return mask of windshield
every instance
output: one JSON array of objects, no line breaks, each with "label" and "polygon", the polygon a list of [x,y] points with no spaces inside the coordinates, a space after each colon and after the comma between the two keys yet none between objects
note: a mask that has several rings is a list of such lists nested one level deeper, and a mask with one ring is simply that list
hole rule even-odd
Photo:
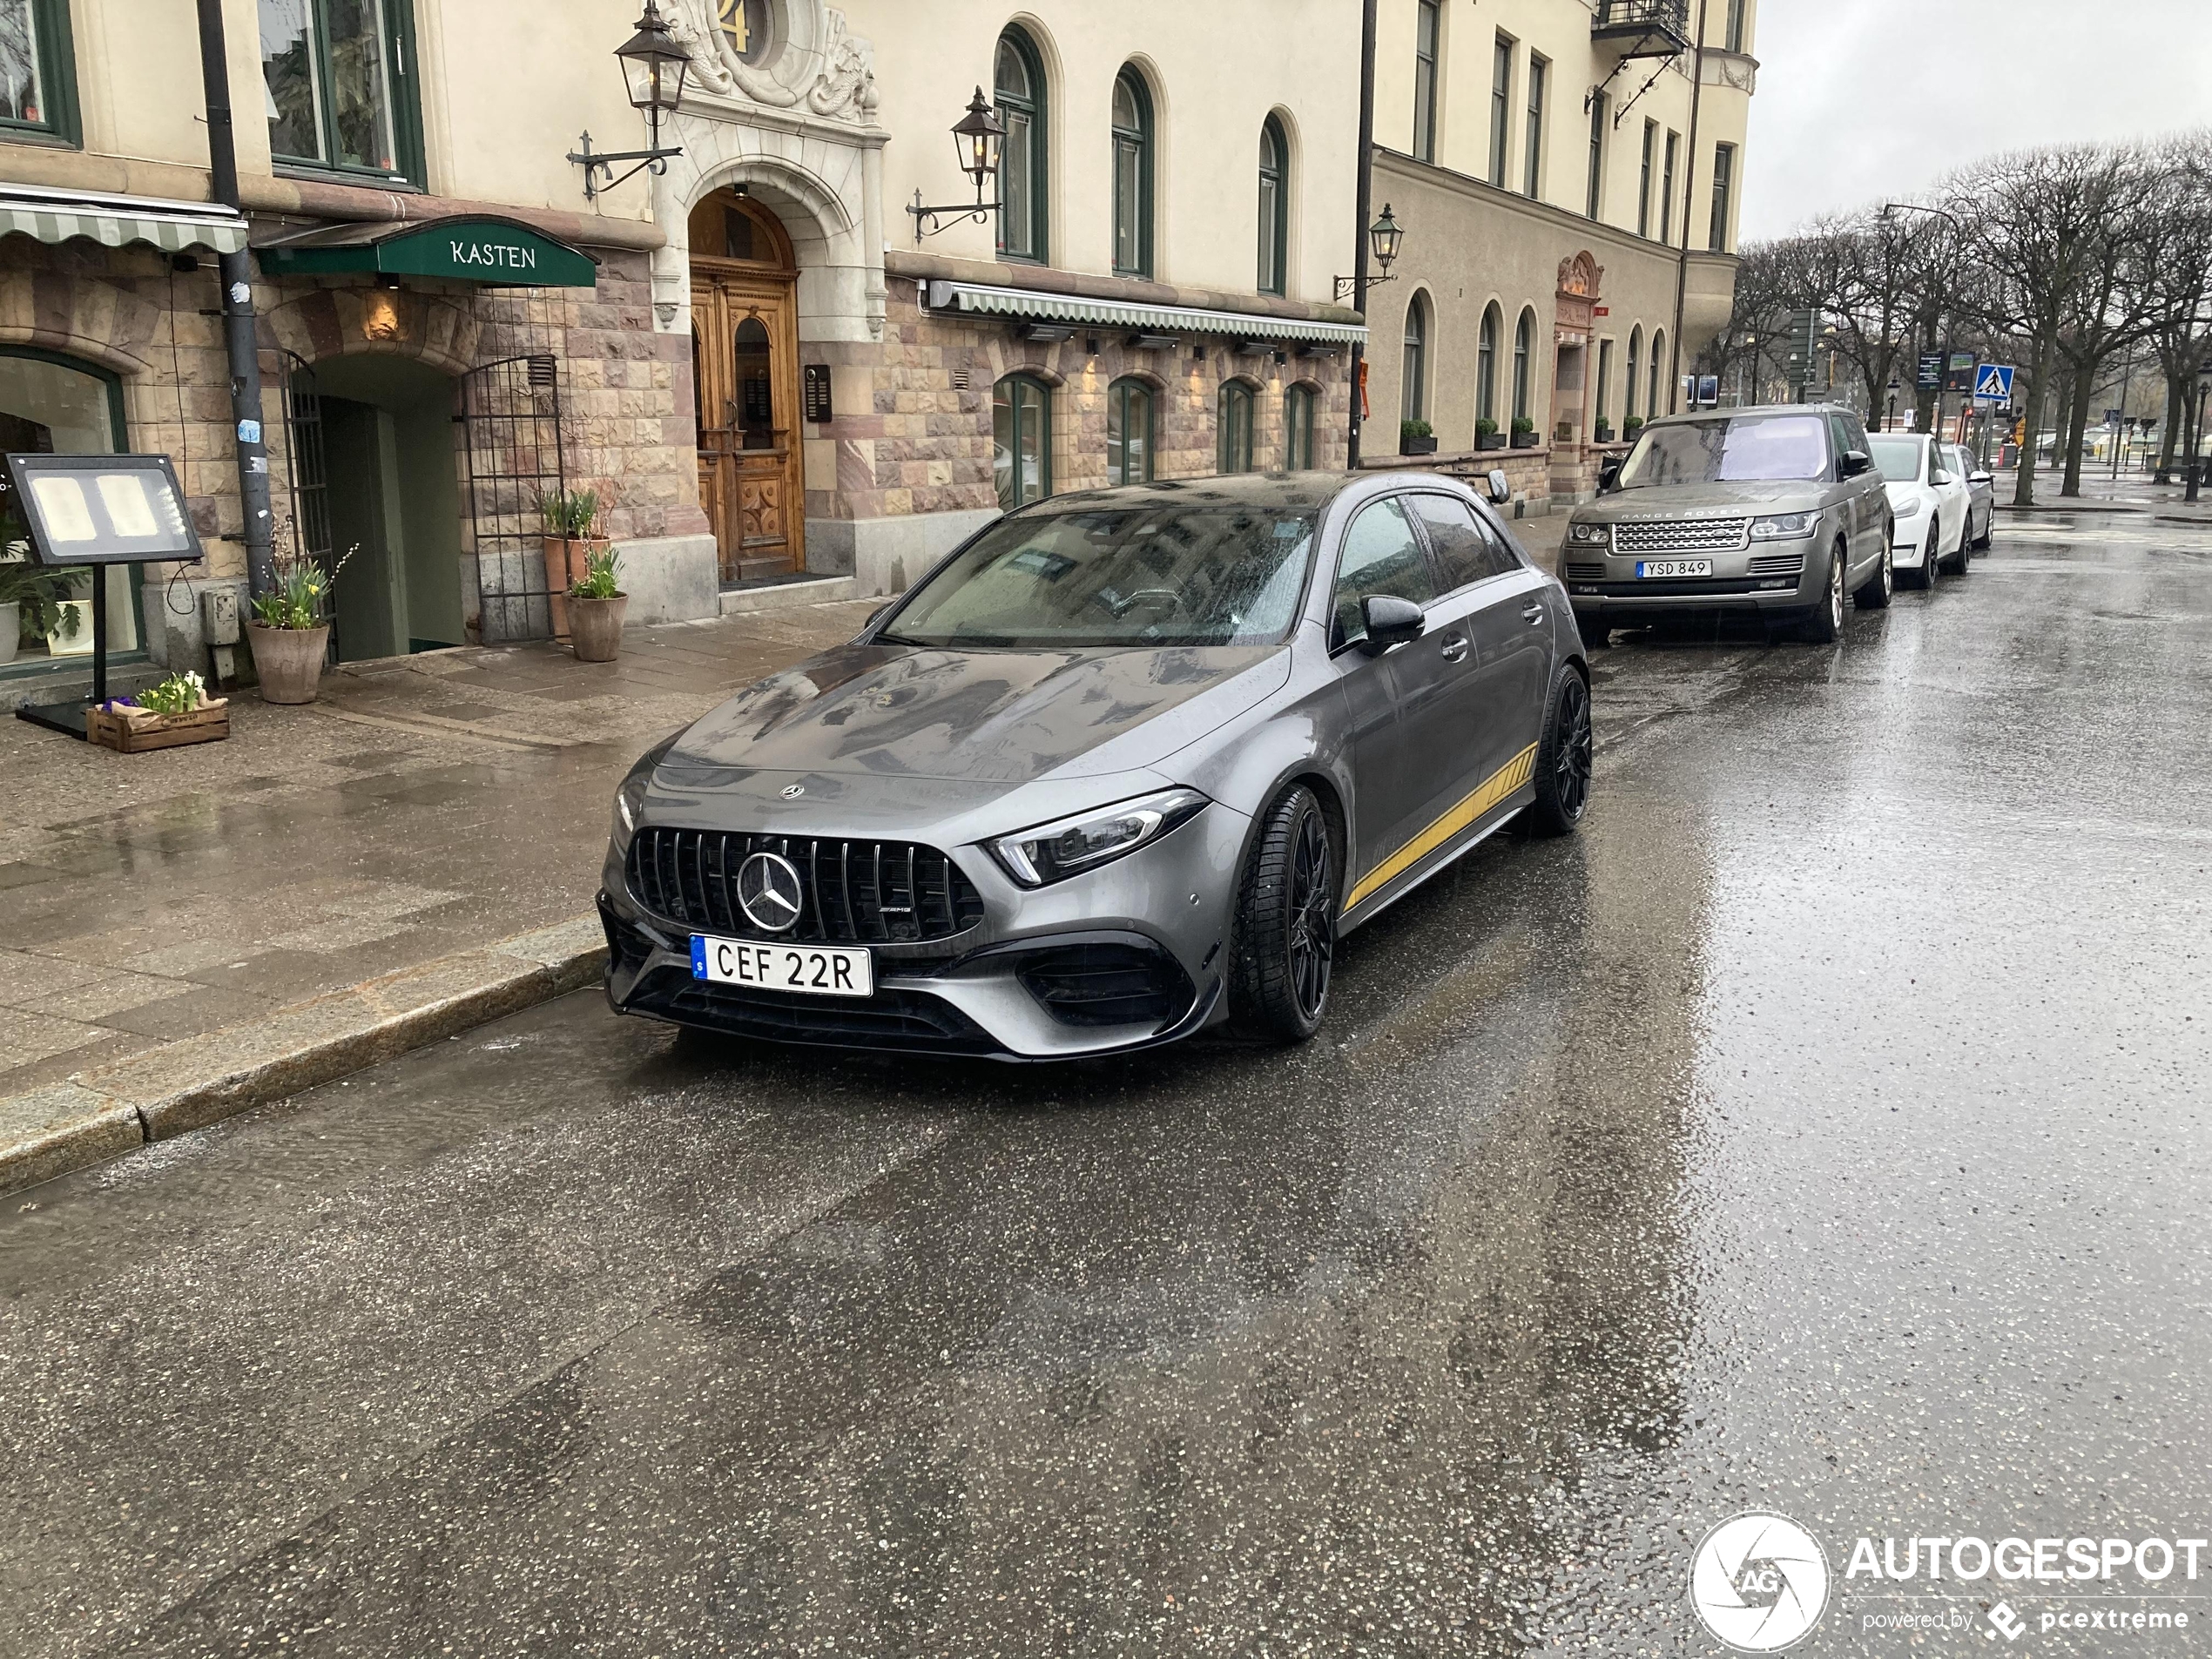
[{"label": "windshield", "polygon": [[1304,583],[1314,526],[1311,515],[1150,505],[1023,516],[996,523],[906,601],[881,638],[893,643],[954,647],[1197,646],[1276,644],[1288,636]]},{"label": "windshield", "polygon": [[1921,467],[1921,445],[1915,440],[1875,436],[1869,439],[1871,454],[1885,482],[1912,482],[1919,481]]},{"label": "windshield", "polygon": [[1618,489],[1677,484],[1826,479],[1830,471],[1823,419],[1817,415],[1776,415],[1746,419],[1708,420],[1656,427],[1644,431],[1617,478]]}]

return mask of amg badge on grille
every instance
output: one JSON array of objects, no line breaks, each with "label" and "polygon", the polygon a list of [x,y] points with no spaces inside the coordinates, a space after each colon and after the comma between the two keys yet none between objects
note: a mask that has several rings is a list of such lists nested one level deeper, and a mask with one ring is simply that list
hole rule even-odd
[{"label": "amg badge on grille", "polygon": [[737,883],[738,901],[746,916],[757,926],[769,932],[786,932],[796,925],[802,911],[803,888],[799,871],[787,860],[775,853],[756,853],[746,859],[739,868]]}]

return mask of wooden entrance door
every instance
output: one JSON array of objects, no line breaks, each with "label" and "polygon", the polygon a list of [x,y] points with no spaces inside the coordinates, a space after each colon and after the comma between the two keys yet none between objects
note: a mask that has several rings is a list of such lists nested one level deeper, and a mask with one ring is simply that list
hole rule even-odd
[{"label": "wooden entrance door", "polygon": [[[726,583],[777,577],[804,569],[804,509],[795,278],[779,227],[757,222],[766,217],[747,201],[720,202],[717,194],[693,213],[692,303],[700,497],[717,537],[722,580]],[[760,258],[728,257],[738,250]]]}]

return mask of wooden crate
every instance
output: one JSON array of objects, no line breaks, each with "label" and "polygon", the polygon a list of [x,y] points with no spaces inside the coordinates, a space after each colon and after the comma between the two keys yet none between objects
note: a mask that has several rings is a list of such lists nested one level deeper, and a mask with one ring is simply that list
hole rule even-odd
[{"label": "wooden crate", "polygon": [[86,713],[87,738],[92,742],[123,753],[136,753],[184,745],[224,740],[230,735],[226,699],[217,698],[184,714],[168,715],[126,705],[113,708],[92,707]]}]

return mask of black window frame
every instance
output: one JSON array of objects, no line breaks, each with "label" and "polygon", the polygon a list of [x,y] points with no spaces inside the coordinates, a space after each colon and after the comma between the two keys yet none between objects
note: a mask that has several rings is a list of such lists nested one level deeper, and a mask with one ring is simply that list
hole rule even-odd
[{"label": "black window frame", "polygon": [[[1049,94],[1042,56],[1026,30],[1014,24],[1002,30],[994,46],[993,83],[994,100],[1002,123],[1009,112],[1027,119],[1029,138],[1025,159],[1028,172],[1029,246],[1026,250],[1009,247],[1006,233],[1008,214],[1002,207],[995,216],[995,252],[1000,260],[1048,265],[1050,256]],[[1028,93],[1009,90],[1001,84],[997,71],[999,53],[1009,47],[1020,61],[1029,85]],[[1008,201],[1007,169],[1017,146],[1002,142],[997,199],[1002,203]]]},{"label": "black window frame", "polygon": [[1534,365],[1535,344],[1535,319],[1533,308],[1524,308],[1517,319],[1514,346],[1512,419],[1516,421],[1525,419],[1533,421]]},{"label": "black window frame", "polygon": [[1623,431],[1629,420],[1637,419],[1638,374],[1644,338],[1641,324],[1634,326],[1628,339],[1624,380]]},{"label": "black window frame", "polygon": [[1647,419],[1656,419],[1673,411],[1673,401],[1670,395],[1666,409],[1660,408],[1660,389],[1662,383],[1662,360],[1665,354],[1666,335],[1664,329],[1655,328],[1649,341],[1650,357],[1648,372],[1649,408]]},{"label": "black window frame", "polygon": [[1502,31],[1497,32],[1494,47],[1494,79],[1491,116],[1490,152],[1487,181],[1495,188],[1506,189],[1509,160],[1513,59],[1518,42]]},{"label": "black window frame", "polygon": [[[995,443],[997,410],[1003,390],[1010,414],[1015,499],[1008,502],[1003,491],[998,491],[1001,507],[1008,512],[1053,496],[1053,388],[1038,376],[1018,369],[1001,376],[993,386],[994,436]],[[1023,405],[1019,394],[1024,391],[1034,392],[1036,399],[1039,469],[1038,494],[1025,496],[1021,463]]]},{"label": "black window frame", "polygon": [[1593,432],[1598,424],[1611,425],[1607,411],[1615,342],[1612,336],[1599,339],[1593,386],[1592,409]]},{"label": "black window frame", "polygon": [[309,14],[311,49],[315,54],[316,124],[326,157],[301,157],[276,151],[272,140],[271,162],[279,175],[310,174],[342,179],[407,183],[419,189],[428,189],[427,165],[413,0],[366,0],[380,7],[386,41],[384,71],[389,93],[395,169],[389,171],[326,158],[335,152],[336,111],[333,104],[327,0],[300,0]]},{"label": "black window frame", "polygon": [[1708,251],[1725,253],[1734,183],[1736,145],[1725,142],[1716,144],[1712,179],[1712,196]]},{"label": "black window frame", "polygon": [[1401,340],[1401,421],[1427,420],[1431,321],[1426,292],[1418,290],[1409,299]]},{"label": "black window frame", "polygon": [[[1287,228],[1291,168],[1287,136],[1278,117],[1271,113],[1263,121],[1258,184],[1258,248],[1261,263],[1256,277],[1258,292],[1279,296],[1287,293]],[[1268,206],[1271,183],[1273,203],[1271,221]],[[1271,149],[1275,158],[1273,166],[1268,163]]]},{"label": "black window frame", "polygon": [[[1116,91],[1128,91],[1136,121],[1135,127],[1124,127],[1109,111],[1113,152],[1110,193],[1113,216],[1111,258],[1115,274],[1150,280],[1154,273],[1154,105],[1148,83],[1134,64],[1124,64],[1116,76]],[[1123,161],[1125,154],[1133,152],[1136,159],[1133,202],[1124,199]],[[1123,245],[1128,215],[1134,215],[1135,263],[1123,262]]]},{"label": "black window frame", "polygon": [[[1107,391],[1108,479],[1109,486],[1154,482],[1157,465],[1157,395],[1152,383],[1136,375],[1123,375],[1110,382]],[[1132,475],[1127,461],[1130,406],[1140,396],[1143,405],[1143,465],[1141,475]],[[1112,448],[1117,417],[1122,434],[1122,455],[1118,464],[1114,459]]]},{"label": "black window frame", "polygon": [[1292,472],[1314,469],[1314,449],[1318,398],[1315,388],[1305,382],[1293,382],[1285,389],[1284,470]]},{"label": "black window frame", "polygon": [[1671,129],[1666,131],[1661,181],[1661,203],[1659,239],[1663,245],[1672,246],[1672,212],[1674,189],[1679,148],[1679,135]]},{"label": "black window frame", "polygon": [[1602,213],[1608,98],[1602,88],[1593,89],[1590,98],[1591,118],[1588,175],[1586,193],[1586,216],[1594,221],[1600,220]]},{"label": "black window frame", "polygon": [[1435,162],[1442,22],[1440,0],[1416,0],[1413,153],[1415,159],[1429,163]]},{"label": "black window frame", "polygon": [[1651,197],[1658,128],[1656,121],[1647,119],[1643,126],[1636,233],[1638,236],[1648,239],[1649,235]]},{"label": "black window frame", "polygon": [[81,113],[76,84],[74,44],[68,0],[28,0],[28,7],[37,39],[37,71],[44,112],[37,121],[0,116],[0,139],[82,147]]},{"label": "black window frame", "polygon": [[[1220,476],[1250,473],[1255,469],[1257,442],[1257,401],[1252,386],[1238,379],[1223,381],[1217,401],[1217,438],[1216,470]],[[1231,417],[1232,409],[1241,410],[1241,426]],[[1240,457],[1231,448],[1241,441],[1241,465],[1234,464]]]},{"label": "black window frame", "polygon": [[1502,351],[1502,310],[1494,300],[1486,308],[1479,331],[1476,395],[1476,419],[1491,421],[1494,431],[1497,430],[1498,361]]},{"label": "black window frame", "polygon": [[1550,61],[1532,51],[1527,71],[1527,95],[1526,147],[1524,160],[1524,194],[1532,200],[1541,199],[1541,192]]},{"label": "black window frame", "polygon": [[1747,6],[1746,0],[1728,0],[1724,31],[1724,51],[1739,54],[1744,51]]}]

